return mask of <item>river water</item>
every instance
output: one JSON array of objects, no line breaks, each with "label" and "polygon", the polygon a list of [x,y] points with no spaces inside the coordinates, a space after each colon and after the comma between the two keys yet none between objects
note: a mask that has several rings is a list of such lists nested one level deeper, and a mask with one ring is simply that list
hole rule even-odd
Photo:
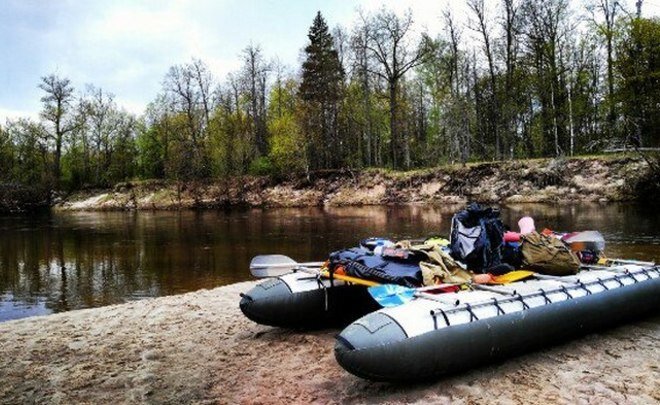
[{"label": "river water", "polygon": [[[144,298],[182,293],[251,279],[248,267],[251,257],[260,254],[282,253],[300,261],[321,261],[332,251],[356,245],[360,239],[371,236],[386,236],[396,240],[448,234],[452,216],[461,206],[436,207],[403,206],[399,207],[363,207],[212,211],[155,212],[56,212],[37,215],[0,217],[0,321],[118,303]],[[556,205],[526,204],[501,207],[503,222],[514,227],[521,215],[530,215],[535,218],[538,230],[544,227],[562,231],[595,229],[605,234],[607,256],[660,261],[660,216],[656,210],[623,204],[598,204]]]}]

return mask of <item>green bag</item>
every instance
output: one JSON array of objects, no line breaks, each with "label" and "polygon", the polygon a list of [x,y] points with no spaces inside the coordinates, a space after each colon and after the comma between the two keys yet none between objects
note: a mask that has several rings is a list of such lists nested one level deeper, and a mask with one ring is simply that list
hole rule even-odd
[{"label": "green bag", "polygon": [[536,232],[521,235],[522,244],[521,249],[524,268],[543,274],[562,276],[576,274],[579,270],[580,266],[580,262],[577,256],[560,240],[554,237],[542,235]]}]

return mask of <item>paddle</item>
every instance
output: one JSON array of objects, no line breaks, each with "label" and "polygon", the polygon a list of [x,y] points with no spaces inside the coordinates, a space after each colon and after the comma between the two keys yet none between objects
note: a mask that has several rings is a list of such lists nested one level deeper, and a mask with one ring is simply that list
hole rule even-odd
[{"label": "paddle", "polygon": [[487,284],[506,284],[518,281],[534,276],[536,273],[532,271],[526,270],[516,270],[500,275],[492,276],[491,279],[493,281]]},{"label": "paddle", "polygon": [[[411,288],[398,285],[387,284],[368,288],[370,294],[381,306],[386,307],[398,306],[410,301],[415,297],[429,299],[441,302],[447,302],[425,291],[428,291],[464,285],[472,286],[473,288],[503,294],[510,294],[510,292],[469,282],[457,283],[444,284],[419,288]],[[523,270],[517,270],[498,276],[491,276],[491,280],[488,284],[506,284],[524,279],[535,275],[534,272]]]},{"label": "paddle", "polygon": [[250,271],[252,275],[259,278],[268,277],[277,277],[291,272],[295,269],[301,267],[321,267],[324,262],[309,262],[299,263],[289,257],[284,255],[275,254],[273,255],[260,255],[253,258],[250,263]]},{"label": "paddle", "polygon": [[[604,263],[621,264],[639,265],[642,266],[654,266],[655,264],[654,262],[640,261],[635,260],[617,259],[604,259]],[[598,260],[600,265],[602,260]]]},{"label": "paddle", "polygon": [[439,299],[436,296],[425,291],[444,289],[464,285],[459,283],[450,283],[445,284],[416,288],[411,288],[399,285],[391,284],[385,284],[367,288],[369,293],[375,301],[379,303],[383,307],[390,307],[402,305],[410,301],[415,297],[419,297],[431,299],[442,302],[446,302]]},{"label": "paddle", "polygon": [[582,269],[593,270],[609,270],[626,265],[636,265],[646,267],[655,266],[655,262],[639,261],[635,260],[615,259],[600,259],[595,265],[583,264],[579,267]]},{"label": "paddle", "polygon": [[372,288],[381,285],[377,282],[349,276],[335,273],[331,276],[327,271],[321,271],[320,273],[323,277],[336,279]]},{"label": "paddle", "polygon": [[[331,276],[327,271],[320,269],[324,262],[309,262],[299,263],[287,256],[283,255],[260,255],[254,257],[250,264],[250,271],[252,275],[259,278],[268,277],[277,277],[297,270],[327,278],[331,278]],[[378,286],[377,282],[335,273],[332,278],[339,280],[369,287]]]}]

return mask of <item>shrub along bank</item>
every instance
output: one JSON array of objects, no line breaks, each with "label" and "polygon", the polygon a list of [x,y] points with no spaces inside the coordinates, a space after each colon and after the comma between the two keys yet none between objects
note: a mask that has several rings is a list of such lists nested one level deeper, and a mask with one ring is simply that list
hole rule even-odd
[{"label": "shrub along bank", "polygon": [[14,213],[47,208],[51,205],[51,192],[46,188],[35,186],[29,186],[12,183],[0,183],[0,213]]}]

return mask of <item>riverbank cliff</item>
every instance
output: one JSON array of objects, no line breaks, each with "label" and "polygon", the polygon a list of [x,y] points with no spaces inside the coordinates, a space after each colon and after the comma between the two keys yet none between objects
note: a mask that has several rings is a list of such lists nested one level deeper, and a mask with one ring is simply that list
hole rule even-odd
[{"label": "riverbank cliff", "polygon": [[59,210],[149,210],[199,208],[213,208],[237,206],[260,207],[299,207],[322,206],[465,203],[470,200],[486,203],[563,202],[594,201],[605,202],[634,200],[639,198],[639,186],[648,170],[644,160],[630,157],[599,158],[545,159],[447,166],[406,172],[397,172],[380,169],[370,169],[362,171],[326,171],[285,179],[266,177],[244,176],[206,182],[143,181],[122,183],[110,190],[89,191],[72,194],[56,205]]}]

